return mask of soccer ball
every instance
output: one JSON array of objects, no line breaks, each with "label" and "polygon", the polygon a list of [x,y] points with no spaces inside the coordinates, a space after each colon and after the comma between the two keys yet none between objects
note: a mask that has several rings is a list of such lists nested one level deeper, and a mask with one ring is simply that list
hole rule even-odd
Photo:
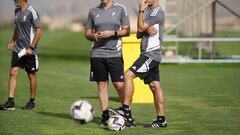
[{"label": "soccer ball", "polygon": [[110,117],[108,121],[108,128],[113,131],[120,131],[124,129],[125,127],[125,122],[123,118],[121,116],[117,115],[114,115]]},{"label": "soccer ball", "polygon": [[94,114],[92,105],[87,101],[83,100],[79,100],[75,102],[74,102],[71,107],[70,110],[70,115],[75,121],[79,123],[84,124],[91,121],[92,119],[93,121]]}]

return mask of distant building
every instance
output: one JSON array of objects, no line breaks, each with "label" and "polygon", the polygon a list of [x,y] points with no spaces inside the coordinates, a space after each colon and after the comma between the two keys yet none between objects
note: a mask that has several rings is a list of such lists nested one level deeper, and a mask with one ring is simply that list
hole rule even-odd
[{"label": "distant building", "polygon": [[[176,28],[177,33],[178,33],[184,36],[193,36],[208,35],[212,35],[214,31],[214,16],[213,5],[211,1],[215,1],[213,0],[160,0],[161,3],[166,12],[166,27],[172,27],[179,24],[179,28]],[[182,22],[181,26],[180,22]],[[190,17],[189,18],[189,19],[186,18]]]},{"label": "distant building", "polygon": [[[177,25],[180,25],[175,29],[172,30],[178,35],[189,36],[212,35],[214,31],[214,22],[216,20],[217,28],[225,28],[235,30],[240,30],[240,23],[238,19],[232,15],[227,11],[220,6],[216,6],[216,15],[213,11],[214,7],[215,6],[207,4],[215,0],[160,0],[160,4],[166,12],[166,22],[165,24],[166,32],[173,28]],[[73,22],[76,28],[76,22],[79,22],[83,24],[87,17],[89,9],[90,9],[96,6],[100,3],[100,0],[89,0],[85,1],[81,0],[29,0],[29,3],[33,5],[36,8],[43,18],[43,22],[45,22],[49,25],[51,29],[64,28],[68,27]],[[8,23],[13,21],[14,15],[14,5],[12,0],[0,0],[0,12],[5,14],[0,14],[0,23]],[[113,0],[123,4],[127,7],[131,20],[131,27],[133,31],[136,31],[138,4],[139,0]],[[227,5],[240,15],[240,0],[219,0]],[[190,16],[201,8],[204,9],[193,17],[181,24],[183,20]],[[83,26],[78,25],[78,29]],[[217,19],[215,20],[214,17],[215,15]],[[206,8],[202,7],[206,6]]]}]

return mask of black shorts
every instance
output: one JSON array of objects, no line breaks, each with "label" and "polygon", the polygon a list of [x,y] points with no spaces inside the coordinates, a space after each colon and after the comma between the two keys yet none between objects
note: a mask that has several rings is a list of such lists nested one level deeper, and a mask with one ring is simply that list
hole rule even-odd
[{"label": "black shorts", "polygon": [[140,55],[140,56],[135,62],[129,69],[130,70],[138,77],[143,80],[144,80],[144,83],[147,84],[151,83],[153,81],[160,81],[159,72],[159,64],[161,63],[155,60],[153,60],[153,59],[143,55]]},{"label": "black shorts", "polygon": [[24,56],[20,58],[19,58],[17,53],[15,52],[13,52],[12,55],[11,65],[12,69],[14,67],[19,67],[23,69],[25,69],[25,71],[29,73],[36,72],[38,71],[39,62],[38,61],[38,55]]},{"label": "black shorts", "polygon": [[96,82],[104,81],[108,81],[109,79],[109,74],[110,74],[112,82],[124,82],[124,74],[123,59],[121,57],[109,58],[97,58],[93,57],[95,58],[91,58],[90,62],[91,62],[90,80],[91,81],[98,81]]}]

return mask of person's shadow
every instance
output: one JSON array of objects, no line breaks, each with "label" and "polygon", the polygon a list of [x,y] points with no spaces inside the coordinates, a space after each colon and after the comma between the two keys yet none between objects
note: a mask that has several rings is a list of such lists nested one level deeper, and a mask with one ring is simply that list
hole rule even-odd
[{"label": "person's shadow", "polygon": [[[120,102],[120,101],[119,97],[109,97],[109,100],[115,102]],[[87,99],[99,99],[99,97],[97,96],[87,96],[85,97],[80,97],[84,99],[84,98]]]},{"label": "person's shadow", "polygon": [[51,112],[47,112],[39,111],[41,112],[36,112],[39,114],[48,116],[60,118],[65,119],[72,119],[70,115],[65,113],[61,113]]},{"label": "person's shadow", "polygon": [[[53,117],[59,118],[72,120],[72,116],[71,118],[70,114],[62,113],[51,112],[47,112],[39,111],[40,112],[35,112],[41,115],[43,115]],[[94,120],[93,118],[92,122],[99,125],[101,120],[101,117],[97,116],[94,116]]]}]

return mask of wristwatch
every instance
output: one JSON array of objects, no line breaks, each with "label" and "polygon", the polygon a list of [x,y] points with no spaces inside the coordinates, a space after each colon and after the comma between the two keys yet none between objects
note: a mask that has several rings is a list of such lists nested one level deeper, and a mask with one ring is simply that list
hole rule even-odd
[{"label": "wristwatch", "polygon": [[33,50],[34,50],[34,47],[31,46],[30,49]]},{"label": "wristwatch", "polygon": [[113,36],[117,37],[118,36],[118,32],[116,31],[115,30],[115,35]]},{"label": "wristwatch", "polygon": [[144,10],[139,10],[138,13],[144,13]]}]

